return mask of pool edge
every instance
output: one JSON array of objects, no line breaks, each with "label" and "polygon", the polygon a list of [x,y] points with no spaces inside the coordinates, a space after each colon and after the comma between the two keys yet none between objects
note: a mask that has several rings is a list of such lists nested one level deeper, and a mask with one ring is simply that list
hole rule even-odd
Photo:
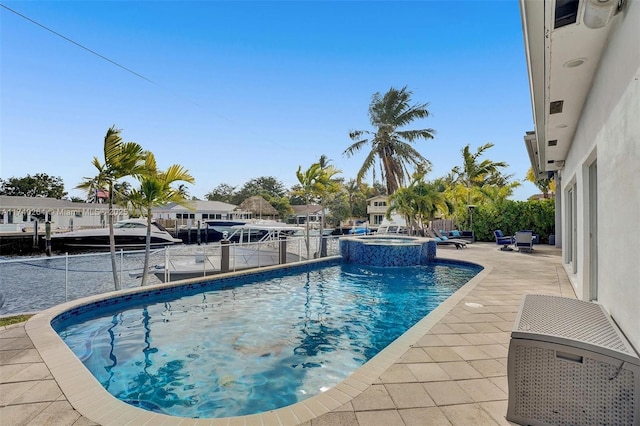
[{"label": "pool edge", "polygon": [[[481,282],[485,279],[494,267],[481,261],[467,262],[484,268],[481,271],[437,307],[365,364],[356,370],[344,381],[323,393],[289,406],[266,412],[252,415],[215,419],[195,419],[172,416],[147,411],[122,402],[107,392],[60,338],[51,325],[51,321],[59,314],[76,306],[111,297],[113,293],[93,296],[55,306],[32,317],[25,325],[25,330],[68,401],[81,415],[101,425],[107,426],[111,425],[177,423],[183,420],[190,420],[213,425],[222,424],[284,424],[303,423],[330,412],[351,401],[376,382],[383,373],[393,364]],[[438,260],[460,263],[460,260],[437,257]],[[180,284],[168,283],[159,286],[171,286]],[[141,289],[131,289],[126,291],[135,292]],[[322,260],[308,261],[313,264]],[[237,272],[238,276],[247,272]],[[186,280],[181,283],[193,281]]]}]

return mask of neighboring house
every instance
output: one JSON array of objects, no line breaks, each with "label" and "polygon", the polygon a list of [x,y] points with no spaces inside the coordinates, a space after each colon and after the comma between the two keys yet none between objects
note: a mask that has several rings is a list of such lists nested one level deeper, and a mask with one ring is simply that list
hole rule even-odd
[{"label": "neighboring house", "polygon": [[[90,227],[102,227],[108,224],[108,205],[103,203],[76,203],[68,200],[40,197],[8,196],[0,196],[0,231],[14,231],[24,229],[28,227],[32,228],[36,220],[41,225],[48,221],[52,224],[52,229],[62,229]],[[128,213],[125,209],[115,206],[113,212],[115,221],[128,218]]]},{"label": "neighboring house", "polygon": [[288,221],[297,225],[302,225],[306,223],[307,217],[307,211],[309,216],[309,222],[320,223],[323,213],[323,208],[319,205],[312,204],[308,205],[290,205],[294,212],[292,216],[293,220]]},{"label": "neighboring house", "polygon": [[640,349],[640,284],[640,267],[637,237],[640,233],[640,1],[599,0],[559,1],[521,0],[525,45],[536,133],[526,134],[525,140],[535,172],[541,177],[553,174],[556,180],[556,245],[562,247],[564,267],[579,299],[597,301],[606,309],[636,349]]},{"label": "neighboring house", "polygon": [[177,221],[178,226],[195,226],[198,221],[203,221],[215,219],[228,220],[247,220],[252,218],[251,212],[239,210],[236,205],[218,201],[192,200],[190,204],[191,209],[181,205],[173,203],[152,209],[152,214],[154,219],[159,219],[163,221]]},{"label": "neighboring house", "polygon": [[388,197],[385,195],[379,195],[374,197],[367,199],[367,213],[368,221],[370,225],[375,227],[381,224],[384,220],[388,205]]}]

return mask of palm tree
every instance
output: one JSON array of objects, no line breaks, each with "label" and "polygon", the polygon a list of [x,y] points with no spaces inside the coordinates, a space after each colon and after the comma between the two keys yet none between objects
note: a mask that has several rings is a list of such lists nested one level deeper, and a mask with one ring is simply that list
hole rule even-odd
[{"label": "palm tree", "polygon": [[326,255],[326,246],[323,246],[323,235],[325,224],[326,205],[329,197],[336,194],[342,190],[342,179],[337,179],[334,177],[342,171],[329,164],[330,161],[322,154],[319,163],[322,173],[320,177],[320,185],[318,186],[316,195],[319,201],[322,210],[322,214],[320,223],[319,236],[318,242],[319,246],[318,250],[322,257]]},{"label": "palm tree", "polygon": [[[321,203],[324,197],[328,194],[339,191],[339,185],[333,176],[341,172],[332,166],[326,166],[324,169],[319,162],[311,165],[306,171],[302,171],[301,165],[297,170],[296,175],[301,186],[293,192],[297,195],[301,196],[305,201],[306,209],[306,219],[305,221],[307,257],[309,254],[309,206],[312,201],[317,201]],[[320,236],[322,236],[322,229],[320,229]]]},{"label": "palm tree", "polygon": [[526,175],[526,180],[532,182],[542,193],[544,199],[549,198],[551,194],[555,193],[555,179],[551,178],[538,179],[534,174],[532,166],[530,167]]},{"label": "palm tree", "polygon": [[306,234],[305,239],[307,258],[309,254],[309,206],[321,184],[319,182],[322,169],[319,163],[313,163],[306,171],[302,171],[301,165],[299,166],[296,174],[300,187],[294,191],[295,194],[303,198],[305,202],[306,210],[305,226]]},{"label": "palm tree", "polygon": [[356,177],[359,184],[367,172],[372,169],[374,181],[375,177],[376,162],[379,162],[381,177],[386,183],[387,194],[392,195],[399,187],[404,185],[406,179],[410,174],[408,167],[411,163],[415,166],[429,162],[411,144],[420,139],[432,139],[435,133],[434,129],[406,130],[401,130],[417,119],[428,117],[430,113],[427,109],[428,103],[420,104],[411,104],[411,93],[406,86],[399,90],[392,88],[382,96],[378,91],[373,96],[369,108],[370,123],[377,129],[374,131],[358,130],[350,132],[349,136],[355,142],[344,151],[344,155],[351,156],[370,143],[371,147]]},{"label": "palm tree", "polygon": [[164,173],[158,170],[154,155],[150,152],[146,152],[145,162],[146,173],[139,178],[140,184],[139,189],[134,189],[129,198],[130,204],[135,211],[140,213],[147,218],[147,227],[144,266],[141,286],[145,286],[147,279],[147,271],[149,267],[152,217],[152,209],[157,206],[171,203],[175,203],[190,208],[189,201],[180,190],[180,188],[174,189],[171,185],[176,182],[181,181],[193,184],[195,180],[183,167],[176,164],[172,165]]},{"label": "palm tree", "polygon": [[489,159],[481,160],[480,158],[486,151],[494,146],[492,143],[486,143],[478,148],[474,154],[468,144],[461,150],[463,162],[461,166],[455,166],[444,180],[450,184],[449,198],[456,201],[456,216],[464,219],[471,225],[471,206],[479,205],[487,201],[497,202],[511,195],[514,189],[519,183],[510,181],[512,175],[505,175],[500,171],[509,165],[505,162],[495,162]]},{"label": "palm tree", "polygon": [[452,169],[453,178],[456,183],[460,184],[466,189],[467,205],[472,205],[472,188],[481,188],[486,185],[494,185],[503,186],[506,182],[507,178],[500,173],[500,169],[508,167],[507,162],[494,162],[488,159],[479,162],[479,157],[481,157],[485,151],[493,147],[493,143],[488,143],[479,147],[476,152],[472,154],[468,143],[462,150],[463,163],[462,167],[457,166]]},{"label": "palm tree", "polygon": [[405,188],[400,188],[393,194],[389,198],[389,205],[386,215],[388,220],[394,211],[402,214],[412,230],[420,230],[424,232],[430,221],[435,217],[438,212],[448,213],[452,211],[452,206],[446,199],[444,192],[444,188],[438,181],[434,182],[428,182],[424,180],[426,172],[423,168],[419,166],[413,177],[411,184]]},{"label": "palm tree", "polygon": [[75,188],[90,191],[97,189],[108,189],[108,219],[110,247],[112,268],[115,289],[119,291],[120,285],[116,266],[115,243],[113,221],[114,187],[118,180],[127,176],[137,177],[144,173],[144,155],[142,147],[134,142],[123,142],[120,135],[121,131],[113,126],[105,134],[103,149],[104,163],[94,156],[92,163],[97,169],[97,176],[86,178]]}]

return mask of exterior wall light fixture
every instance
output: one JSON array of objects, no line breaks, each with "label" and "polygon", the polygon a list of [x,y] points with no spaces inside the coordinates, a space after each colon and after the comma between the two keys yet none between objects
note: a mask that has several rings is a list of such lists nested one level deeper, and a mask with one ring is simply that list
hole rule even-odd
[{"label": "exterior wall light fixture", "polygon": [[585,5],[583,22],[587,28],[594,29],[601,28],[606,26],[614,15],[619,12],[624,4],[624,0],[585,0]]}]

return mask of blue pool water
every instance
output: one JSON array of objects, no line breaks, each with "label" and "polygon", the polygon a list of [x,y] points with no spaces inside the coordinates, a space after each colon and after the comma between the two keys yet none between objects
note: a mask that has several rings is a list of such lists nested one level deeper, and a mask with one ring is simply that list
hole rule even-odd
[{"label": "blue pool water", "polygon": [[289,405],[329,389],[342,381],[436,307],[480,271],[481,267],[438,263],[422,266],[399,268],[364,267],[337,261],[319,266],[294,267],[284,271],[263,272],[255,276],[208,282],[205,287],[191,286],[179,291],[174,288],[168,293],[151,291],[145,295],[105,304],[101,302],[64,313],[53,321],[53,326],[66,343],[107,390],[121,400],[148,410],[178,416],[198,418],[225,417],[258,413]]}]

